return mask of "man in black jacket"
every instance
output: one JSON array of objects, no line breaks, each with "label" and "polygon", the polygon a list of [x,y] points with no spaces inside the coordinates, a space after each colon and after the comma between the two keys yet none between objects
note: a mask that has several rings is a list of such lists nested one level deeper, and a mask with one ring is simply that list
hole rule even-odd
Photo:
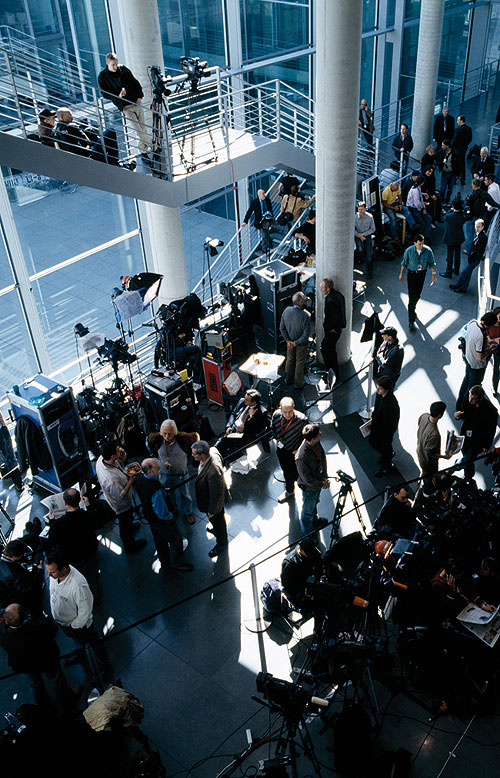
[{"label": "man in black jacket", "polygon": [[372,413],[369,443],[380,455],[379,470],[375,473],[375,477],[382,477],[394,470],[392,463],[394,452],[392,448],[393,437],[398,427],[400,415],[399,405],[392,391],[393,385],[391,378],[386,375],[376,379],[376,396],[374,408]]},{"label": "man in black jacket", "polygon": [[491,447],[496,433],[498,414],[497,409],[487,397],[482,386],[478,385],[472,387],[469,392],[468,399],[464,404],[462,410],[455,413],[455,418],[463,420],[460,435],[464,435],[463,457],[460,463],[464,465],[464,474],[467,479],[474,477],[475,467],[474,460],[480,453],[488,451]]},{"label": "man in black jacket", "polygon": [[456,150],[451,148],[450,140],[447,137],[442,141],[440,149],[436,156],[438,166],[441,172],[441,197],[443,205],[448,204],[455,184],[460,174],[460,165],[458,155]]},{"label": "man in black jacket", "polygon": [[311,612],[313,604],[306,594],[307,582],[310,577],[320,578],[323,567],[323,562],[321,553],[313,537],[305,537],[300,540],[296,547],[285,556],[282,563],[280,579],[284,593],[292,605],[303,613]]},{"label": "man in black jacket", "polygon": [[494,175],[495,171],[495,163],[493,159],[489,154],[489,149],[484,145],[480,150],[480,154],[471,167],[471,171],[474,177],[480,180],[484,190],[486,189],[484,182],[484,177],[487,175]]},{"label": "man in black jacket", "polygon": [[25,567],[23,560],[28,552],[28,546],[20,539],[10,541],[5,547],[0,560],[0,607],[4,607],[13,602],[20,603],[30,614],[35,615],[42,614],[42,593],[44,573],[42,564],[30,571]]},{"label": "man in black jacket", "polygon": [[468,257],[468,263],[460,275],[456,284],[451,284],[450,289],[457,293],[466,293],[473,273],[483,259],[487,243],[487,237],[484,231],[484,219],[477,219],[474,224],[476,234],[471,246]]},{"label": "man in black jacket", "polygon": [[300,522],[304,534],[308,534],[313,530],[324,526],[328,521],[317,516],[317,507],[322,489],[328,489],[330,485],[327,474],[327,463],[325,451],[320,442],[321,432],[318,423],[306,424],[303,430],[303,441],[295,457],[298,474],[298,484],[303,492],[303,501]]},{"label": "man in black jacket", "polygon": [[123,114],[139,138],[138,150],[145,162],[151,162],[148,152],[152,147],[152,140],[148,129],[145,123],[144,110],[141,104],[144,95],[141,85],[128,68],[119,64],[118,57],[114,52],[106,53],[106,67],[98,74],[98,81],[101,92],[105,99],[110,99]]},{"label": "man in black jacket", "polygon": [[324,337],[321,344],[321,353],[326,370],[332,369],[335,375],[335,379],[338,379],[339,371],[338,360],[336,350],[336,346],[343,329],[346,325],[345,302],[345,298],[340,292],[335,289],[333,280],[329,278],[324,278],[320,284],[320,291],[325,296],[324,301]]},{"label": "man in black jacket", "polygon": [[464,253],[469,253],[473,241],[475,237],[474,225],[476,219],[484,219],[487,213],[487,204],[491,206],[495,210],[499,208],[499,204],[485,191],[481,189],[481,180],[473,178],[471,183],[472,187],[472,191],[467,198],[465,203],[466,209],[466,220],[464,225],[465,239],[466,244]]},{"label": "man in black jacket", "polygon": [[451,143],[451,147],[457,151],[460,167],[460,181],[462,186],[465,186],[466,164],[465,157],[467,149],[472,140],[472,130],[465,122],[465,116],[461,115],[457,117],[457,125]]},{"label": "man in black jacket", "polygon": [[439,150],[443,140],[453,138],[455,131],[455,120],[453,116],[449,115],[449,110],[448,106],[443,106],[442,113],[436,116],[433,129],[433,142]]},{"label": "man in black jacket", "polygon": [[445,233],[443,239],[444,244],[447,246],[447,263],[446,272],[440,274],[440,276],[451,279],[452,273],[459,274],[460,270],[461,254],[461,245],[465,239],[463,227],[464,223],[464,218],[462,210],[462,205],[460,200],[454,200],[452,203],[452,208],[451,212],[445,215]]},{"label": "man in black jacket", "polygon": [[408,126],[402,122],[400,129],[400,132],[393,137],[392,147],[399,162],[401,153],[403,151],[403,172],[406,172],[409,156],[414,144],[411,136],[408,132]]},{"label": "man in black jacket", "polygon": [[241,226],[246,226],[253,213],[254,227],[261,232],[261,247],[263,251],[267,251],[271,247],[270,228],[272,225],[273,216],[272,205],[270,198],[266,196],[264,189],[259,189],[257,198],[252,199]]},{"label": "man in black jacket", "polygon": [[57,122],[54,133],[54,137],[58,144],[60,150],[72,152],[84,156],[90,156],[90,149],[92,145],[92,141],[80,127],[73,122],[73,115],[69,108],[64,107],[57,110]]},{"label": "man in black jacket", "polygon": [[400,375],[404,356],[404,349],[400,344],[397,335],[397,330],[393,327],[387,327],[379,331],[384,341],[383,342],[376,353],[375,360],[376,377],[384,376],[389,377],[392,382],[392,388],[394,388]]},{"label": "man in black jacket", "polygon": [[35,704],[40,706],[48,714],[55,712],[58,718],[63,718],[65,714],[72,712],[76,706],[76,699],[68,685],[59,663],[59,649],[54,638],[57,628],[51,618],[43,617],[32,621],[21,604],[12,602],[5,608],[4,623],[0,625],[0,644],[7,654],[9,665],[14,672],[23,674],[30,685]]},{"label": "man in black jacket", "polygon": [[[262,394],[254,389],[248,389],[243,397],[237,403],[226,424],[226,434],[215,444],[224,460],[235,451],[239,451],[239,456],[243,455],[244,449],[253,444],[255,440],[265,432],[269,425],[267,416],[260,402]],[[269,451],[269,441],[263,440],[264,451]],[[236,437],[227,437],[232,435]]]}]

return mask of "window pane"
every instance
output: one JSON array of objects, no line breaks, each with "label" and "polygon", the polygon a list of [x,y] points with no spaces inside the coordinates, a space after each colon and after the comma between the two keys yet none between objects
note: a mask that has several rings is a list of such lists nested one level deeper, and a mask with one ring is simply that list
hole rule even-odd
[{"label": "window pane", "polygon": [[4,288],[8,286],[14,282],[9,260],[2,237],[1,232],[0,233],[0,289]]},{"label": "window pane", "polygon": [[0,302],[2,313],[0,324],[0,385],[3,393],[14,385],[22,382],[39,371],[36,363],[17,292],[15,290],[0,297]]},{"label": "window pane", "polygon": [[43,270],[137,228],[137,221],[134,203],[132,199],[94,189],[65,184],[54,179],[14,171],[5,178],[22,247],[30,275]]},{"label": "window pane", "polygon": [[290,49],[302,47],[308,45],[308,4],[303,0],[295,0],[296,8],[290,0],[286,3],[272,0],[265,2],[261,0],[241,0],[241,13],[243,60],[249,61]]},{"label": "window pane", "polygon": [[224,30],[222,11],[222,0],[213,0],[209,3],[205,0],[158,0],[159,13],[165,59],[165,65],[179,70],[179,56],[198,57],[202,60],[207,60],[209,65],[225,65]]},{"label": "window pane", "polygon": [[363,32],[373,29],[375,27],[377,0],[364,0],[363,5],[363,13],[362,28]]},{"label": "window pane", "polygon": [[75,341],[73,331],[75,323],[82,322],[93,333],[101,332],[110,339],[118,337],[111,296],[114,287],[120,287],[120,276],[125,275],[134,275],[144,269],[139,235],[133,238],[82,260],[71,266],[57,271],[33,283],[33,290],[54,371],[76,357]]}]

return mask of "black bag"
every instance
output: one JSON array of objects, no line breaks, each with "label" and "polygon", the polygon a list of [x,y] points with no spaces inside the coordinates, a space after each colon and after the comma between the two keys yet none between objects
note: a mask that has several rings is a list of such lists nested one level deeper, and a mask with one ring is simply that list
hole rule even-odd
[{"label": "black bag", "polygon": [[285,226],[293,221],[293,214],[287,211],[282,212],[277,219],[277,223],[281,226]]},{"label": "black bag", "polygon": [[290,610],[290,604],[283,594],[279,580],[274,578],[266,582],[263,586],[260,593],[260,597],[263,607],[264,612],[268,615],[286,615]]}]

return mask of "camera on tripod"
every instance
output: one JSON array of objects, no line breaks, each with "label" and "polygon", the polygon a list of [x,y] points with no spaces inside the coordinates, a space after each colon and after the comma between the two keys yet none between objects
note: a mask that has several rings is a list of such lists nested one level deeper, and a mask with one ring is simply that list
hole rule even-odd
[{"label": "camera on tripod", "polygon": [[288,711],[293,710],[299,713],[303,712],[311,699],[310,695],[303,687],[298,684],[275,678],[269,673],[260,672],[257,676],[256,681],[256,687],[258,692],[263,695],[266,700],[273,705]]},{"label": "camera on tripod", "polygon": [[338,469],[337,473],[336,480],[338,480],[342,482],[342,483],[346,485],[348,484],[352,484],[356,482],[356,478],[353,477]]},{"label": "camera on tripod", "polygon": [[208,64],[207,60],[200,62],[199,57],[192,57],[184,56],[180,58],[180,66],[190,84],[190,88],[192,92],[198,91],[198,85],[201,78],[209,75],[209,73],[206,69]]},{"label": "camera on tripod", "polygon": [[152,89],[153,95],[157,100],[163,96],[168,96],[172,93],[170,89],[166,88],[168,83],[169,85],[173,77],[164,75],[160,70],[159,66],[151,65],[150,72],[152,83]]}]

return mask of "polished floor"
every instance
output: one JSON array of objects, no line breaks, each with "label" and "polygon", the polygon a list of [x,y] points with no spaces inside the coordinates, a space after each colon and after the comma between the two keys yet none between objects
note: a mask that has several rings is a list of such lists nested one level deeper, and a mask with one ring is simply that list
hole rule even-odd
[{"label": "polished floor", "polygon": [[[256,674],[262,670],[288,680],[292,669],[303,664],[311,621],[294,631],[278,624],[265,631],[258,618],[259,592],[265,580],[278,575],[285,548],[300,536],[298,519],[301,497],[283,506],[276,500],[284,488],[273,447],[269,456],[254,451],[256,468],[245,474],[228,474],[233,499],[226,508],[230,541],[228,554],[212,561],[207,554],[214,542],[206,531],[206,518],[196,511],[196,524],[180,528],[190,542],[185,557],[196,565],[193,573],[162,573],[158,568],[150,532],[145,525],[139,535],[147,539],[147,547],[137,556],[123,555],[116,527],[106,527],[100,550],[103,603],[96,611],[95,620],[106,641],[116,676],[140,699],[146,709],[143,728],[160,749],[168,774],[213,778],[247,745],[245,730],[249,727],[257,740],[277,722],[254,700]],[[454,401],[464,372],[456,338],[462,326],[477,314],[477,292],[473,283],[467,295],[456,295],[448,289],[448,281],[439,277],[436,286],[426,284],[418,310],[418,330],[409,334],[406,325],[406,286],[398,282],[398,262],[378,262],[364,301],[355,304],[351,362],[341,368],[344,379],[368,363],[369,345],[358,340],[364,319],[375,305],[383,321],[397,327],[406,355],[397,393],[401,411],[395,462],[404,479],[416,478],[415,447],[417,417],[437,398],[449,406],[440,430],[454,428]],[[489,712],[474,719],[464,738],[460,739],[472,716],[446,715],[429,724],[427,711],[403,694],[393,695],[382,683],[375,682],[376,700],[368,711],[383,721],[374,746],[374,753],[405,746],[413,758],[412,777],[495,778],[498,774],[498,700]],[[332,402],[318,396],[318,376],[309,375],[303,396],[295,398],[303,407],[320,398],[308,412],[310,420],[321,421],[330,477],[340,468],[356,478],[355,493],[362,506],[362,518],[367,527],[380,508],[385,481],[375,477],[368,444],[346,419],[366,405],[366,370],[335,391]],[[15,518],[17,533],[29,516],[40,515],[39,499],[26,492],[19,500],[6,488],[1,498],[8,513]],[[21,677],[3,679],[0,685],[0,712],[11,711],[30,697]],[[310,727],[323,775],[333,774],[330,731],[320,735],[320,721],[313,720]],[[332,479],[331,489],[322,494],[319,514],[331,518],[339,484]],[[495,94],[474,104],[476,116],[495,116],[497,107]],[[445,270],[441,224],[432,237],[439,271]],[[268,747],[244,763],[241,774],[254,775],[257,759],[268,757]],[[343,535],[360,528],[356,515],[351,511],[342,521]],[[209,411],[215,432],[223,430],[224,414],[212,407]],[[300,755],[297,775],[303,778],[314,774],[310,763]],[[479,484],[489,486],[493,476],[483,464],[478,469]],[[70,680],[75,684],[83,672],[78,666],[67,669]],[[0,654],[0,676],[9,672],[4,655]],[[72,649],[65,636],[58,636],[63,652]],[[491,375],[488,371],[484,385],[491,398]],[[364,692],[372,699],[368,681]],[[329,535],[323,532],[323,542],[329,543]]]}]

